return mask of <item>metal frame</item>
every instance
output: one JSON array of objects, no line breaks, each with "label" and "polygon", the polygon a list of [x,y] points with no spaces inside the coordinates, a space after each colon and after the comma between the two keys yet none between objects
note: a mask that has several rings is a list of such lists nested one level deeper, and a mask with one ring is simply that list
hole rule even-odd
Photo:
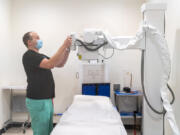
[{"label": "metal frame", "polygon": [[[12,86],[8,86],[1,89],[6,90],[10,90],[10,116],[9,120],[8,120],[5,122],[4,122],[2,130],[3,128],[5,133],[7,130],[8,125],[14,124],[18,121],[13,121],[13,99],[12,101],[13,95],[13,90],[17,90],[18,88],[18,87],[12,87],[14,86],[10,87]],[[23,131],[24,134],[26,132],[26,128],[30,125],[30,116],[28,112],[27,113],[27,119],[23,122],[21,127]],[[19,88],[19,89],[24,90],[25,90],[25,88],[19,87]]]}]

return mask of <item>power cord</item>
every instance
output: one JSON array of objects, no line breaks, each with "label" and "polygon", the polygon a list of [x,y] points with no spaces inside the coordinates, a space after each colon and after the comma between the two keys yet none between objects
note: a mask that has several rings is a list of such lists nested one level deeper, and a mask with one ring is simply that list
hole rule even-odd
[{"label": "power cord", "polygon": [[112,54],[108,57],[106,57],[103,55],[99,53],[97,53],[105,59],[108,59],[112,57],[114,54],[114,48],[111,50],[113,50]]}]

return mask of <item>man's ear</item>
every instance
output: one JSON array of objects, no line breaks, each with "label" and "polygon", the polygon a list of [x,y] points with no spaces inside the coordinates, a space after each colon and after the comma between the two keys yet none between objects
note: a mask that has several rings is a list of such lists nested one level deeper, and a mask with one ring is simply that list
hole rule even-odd
[{"label": "man's ear", "polygon": [[32,46],[32,42],[33,41],[29,40],[27,42],[28,47],[31,46]]}]

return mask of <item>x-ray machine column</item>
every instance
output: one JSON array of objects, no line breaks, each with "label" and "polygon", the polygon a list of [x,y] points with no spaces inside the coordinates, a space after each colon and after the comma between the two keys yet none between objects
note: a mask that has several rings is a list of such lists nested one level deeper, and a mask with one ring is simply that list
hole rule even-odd
[{"label": "x-ray machine column", "polygon": [[[162,66],[163,66],[160,59],[157,59],[159,54],[157,49],[156,47],[150,39],[148,34],[145,37],[145,45],[146,49],[144,53],[144,81],[144,85],[147,97],[150,103],[156,110],[160,111],[164,110],[163,109],[160,92],[160,85],[162,73]],[[156,4],[151,3],[147,3],[142,6],[143,19],[146,24],[154,26],[164,35],[165,31],[165,16],[166,4],[160,4],[154,3]],[[143,135],[163,135],[163,116],[162,114],[158,114],[152,111],[147,104],[147,103],[144,99],[143,106]]]}]

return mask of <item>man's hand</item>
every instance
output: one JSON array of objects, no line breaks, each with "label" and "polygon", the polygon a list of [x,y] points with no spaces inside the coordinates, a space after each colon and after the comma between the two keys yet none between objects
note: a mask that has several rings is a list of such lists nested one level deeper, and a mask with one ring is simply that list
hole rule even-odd
[{"label": "man's hand", "polygon": [[68,49],[71,45],[72,43],[72,39],[69,35],[64,42],[64,44]]},{"label": "man's hand", "polygon": [[70,51],[70,47],[72,43],[72,39],[69,35],[64,42],[64,44],[67,48],[66,49],[63,53],[63,58],[54,66],[59,67],[63,67],[65,64],[68,58]]},{"label": "man's hand", "polygon": [[60,65],[62,67],[65,63],[68,57],[69,53],[69,52],[66,51],[69,50],[70,47],[72,43],[72,38],[69,36],[68,36],[61,47],[59,49],[54,56],[49,59],[44,58],[41,62],[40,65],[41,68],[50,69],[54,68],[55,66]]}]

